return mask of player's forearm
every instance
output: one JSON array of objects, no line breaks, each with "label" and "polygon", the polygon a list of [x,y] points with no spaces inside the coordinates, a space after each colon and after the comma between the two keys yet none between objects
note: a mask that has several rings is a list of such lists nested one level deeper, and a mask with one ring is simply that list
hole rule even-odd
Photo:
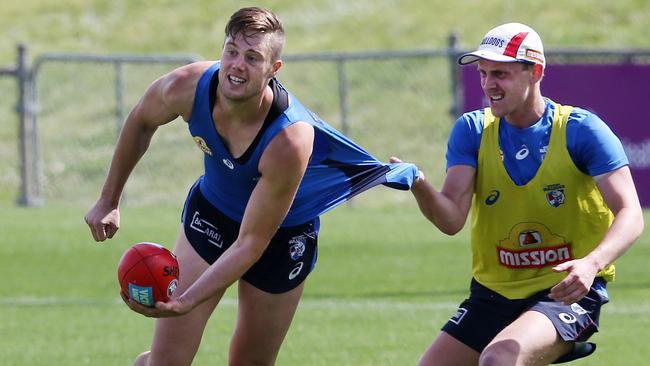
[{"label": "player's forearm", "polygon": [[601,242],[587,257],[596,263],[599,271],[606,267],[620,257],[632,246],[634,242],[641,234],[644,228],[644,224],[643,215],[641,209],[637,207],[628,207],[622,209],[618,212],[614,221]]},{"label": "player's forearm", "polygon": [[464,225],[466,217],[459,208],[457,204],[440,192],[436,191],[434,187],[426,180],[418,178],[412,188],[412,192],[423,215],[445,234],[453,235],[460,231]]},{"label": "player's forearm", "polygon": [[152,137],[156,129],[144,126],[135,122],[127,120],[121,133],[114,153],[108,175],[102,189],[101,198],[112,203],[115,207],[119,202],[120,197],[127,180],[137,163],[147,150]]},{"label": "player's forearm", "polygon": [[256,262],[258,261],[266,247],[262,248],[258,246],[243,243],[238,238],[232,245],[221,257],[206,270],[197,281],[180,296],[180,301],[188,303],[195,307],[212,297],[224,291],[231,285],[242,277],[247,270]]}]

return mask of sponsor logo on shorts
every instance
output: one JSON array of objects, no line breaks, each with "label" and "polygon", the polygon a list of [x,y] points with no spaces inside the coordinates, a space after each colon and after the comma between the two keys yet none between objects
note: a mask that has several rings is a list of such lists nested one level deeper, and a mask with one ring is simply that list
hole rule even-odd
[{"label": "sponsor logo on shorts", "polygon": [[[305,231],[304,236],[311,239],[316,239],[317,235],[317,232],[315,231],[311,231],[310,232],[306,232]],[[314,225],[309,225],[312,226]]]},{"label": "sponsor logo on shorts", "polygon": [[174,279],[169,284],[167,288],[167,296],[169,297],[173,296],[172,295],[175,291],[178,285],[178,280]]},{"label": "sponsor logo on shorts", "polygon": [[290,245],[289,250],[289,254],[292,260],[296,261],[303,256],[305,249],[305,244],[306,240],[305,236],[302,235],[291,238],[289,242]]},{"label": "sponsor logo on shorts", "polygon": [[154,306],[153,297],[153,289],[150,287],[143,287],[139,286],[129,283],[128,290],[130,298],[137,302],[141,304],[149,307]]},{"label": "sponsor logo on shorts", "polygon": [[193,215],[190,227],[191,228],[197,231],[205,234],[208,238],[208,242],[220,248],[223,246],[223,237],[218,231],[216,227],[204,219],[201,219],[198,211],[195,211]]},{"label": "sponsor logo on shorts", "polygon": [[571,248],[569,244],[565,244],[559,246],[544,248],[516,251],[511,250],[497,246],[497,251],[499,262],[504,266],[511,268],[539,268],[547,266],[551,266],[571,260],[572,258]]},{"label": "sponsor logo on shorts", "polygon": [[588,313],[587,312],[583,307],[576,303],[572,303],[570,307],[573,312],[579,315],[583,315]]},{"label": "sponsor logo on shorts", "polygon": [[304,265],[303,261],[299,262],[293,267],[288,276],[289,280],[292,280],[299,275]]},{"label": "sponsor logo on shorts", "polygon": [[453,323],[459,325],[462,320],[468,311],[467,309],[463,308],[458,308],[456,313],[451,317],[449,321]]},{"label": "sponsor logo on shorts", "polygon": [[559,319],[563,322],[567,324],[572,324],[576,322],[577,320],[577,318],[572,314],[571,314],[563,312],[558,314]]}]

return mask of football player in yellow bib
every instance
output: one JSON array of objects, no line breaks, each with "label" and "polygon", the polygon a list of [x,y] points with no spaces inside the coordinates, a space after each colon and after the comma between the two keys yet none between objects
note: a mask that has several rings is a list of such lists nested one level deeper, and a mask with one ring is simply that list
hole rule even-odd
[{"label": "football player in yellow bib", "polygon": [[605,284],[614,278],[613,262],[623,254],[641,234],[644,226],[642,212],[624,150],[619,139],[597,115],[580,108],[560,105],[542,96],[540,86],[545,67],[544,49],[539,35],[527,25],[509,22],[490,30],[476,51],[462,55],[458,61],[462,64],[476,63],[489,108],[466,113],[458,119],[452,130],[447,150],[447,172],[441,191],[436,190],[421,173],[411,189],[423,214],[442,232],[453,235],[463,228],[471,208],[472,279],[469,298],[464,301],[420,360],[420,365],[542,365],[565,362],[591,354],[596,346],[586,340],[597,331],[601,306],[609,301]]}]

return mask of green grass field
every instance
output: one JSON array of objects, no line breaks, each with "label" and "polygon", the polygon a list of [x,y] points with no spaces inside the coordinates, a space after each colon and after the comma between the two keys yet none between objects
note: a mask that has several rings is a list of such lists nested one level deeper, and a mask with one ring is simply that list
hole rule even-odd
[{"label": "green grass field", "polygon": [[[414,203],[392,207],[368,207],[363,202],[368,197],[360,196],[353,205],[345,205],[323,216],[319,247],[319,263],[308,281],[303,299],[279,357],[278,365],[413,365],[466,294],[469,277],[469,254],[467,229],[454,238],[439,234],[419,213]],[[3,233],[0,237],[0,276],[4,279],[0,292],[0,352],[3,365],[127,365],[139,352],[148,348],[154,322],[130,311],[117,296],[116,265],[122,252],[137,241],[155,241],[171,247],[177,231],[179,208],[124,208],[121,232],[112,241],[101,244],[94,243],[83,221],[84,208],[52,207],[25,209],[4,206],[0,212]],[[619,262],[617,281],[610,286],[611,304],[605,306],[601,321],[601,332],[593,338],[600,346],[595,356],[574,363],[578,365],[646,365],[650,354],[646,344],[650,336],[650,281],[647,275],[647,259],[650,255],[650,236],[645,234]],[[234,325],[236,298],[230,290],[210,322],[195,364],[225,365],[228,343]]]},{"label": "green grass field", "polygon": [[[149,347],[154,322],[130,311],[119,299],[115,267],[124,249],[138,241],[155,241],[171,247],[178,229],[181,200],[200,168],[200,158],[182,122],[163,127],[127,186],[127,202],[122,213],[122,229],[112,242],[94,244],[83,220],[84,214],[98,194],[108,165],[117,127],[114,121],[113,70],[110,66],[49,63],[42,67],[39,82],[39,123],[45,179],[45,206],[27,209],[14,206],[19,191],[18,132],[15,108],[17,89],[13,78],[0,77],[0,232],[0,365],[129,365],[136,355]],[[318,267],[310,277],[299,310],[279,356],[278,365],[370,366],[414,364],[467,293],[470,259],[467,229],[454,238],[441,234],[421,216],[409,194],[378,188],[323,216]],[[650,22],[650,2],[643,0],[510,1],[444,0],[277,0],[260,2],[282,16],[288,34],[285,54],[445,48],[450,32],[458,33],[462,47],[474,47],[488,28],[502,22],[519,21],[531,25],[542,35],[547,50],[576,47],[618,49],[648,47],[647,26]],[[230,0],[169,1],[87,0],[45,1],[4,1],[0,13],[0,68],[15,64],[17,43],[28,45],[30,62],[46,52],[109,54],[193,54],[208,59],[217,58],[227,17],[244,3]],[[387,61],[370,60],[349,64],[351,136],[383,161],[393,154],[418,163],[435,183],[441,181],[446,138],[450,127],[449,67],[445,60]],[[611,303],[603,309],[597,354],[575,365],[646,365],[650,356],[650,278],[647,271],[650,254],[650,234],[645,234],[619,263],[617,281],[610,286]],[[287,63],[280,78],[304,103],[340,129],[335,64]],[[231,290],[212,317],[195,365],[224,365],[235,318],[236,298]],[[126,66],[125,105],[131,107],[151,80],[170,69],[165,65],[137,67]]]}]

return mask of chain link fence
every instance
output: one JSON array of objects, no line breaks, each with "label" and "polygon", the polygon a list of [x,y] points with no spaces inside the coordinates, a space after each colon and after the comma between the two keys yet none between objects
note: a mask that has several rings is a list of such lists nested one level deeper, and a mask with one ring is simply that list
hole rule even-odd
[{"label": "chain link fence", "polygon": [[[38,109],[37,118],[40,162],[39,173],[41,191],[36,193],[47,203],[61,203],[90,206],[98,196],[107,173],[115,144],[123,121],[130,108],[135,104],[152,81],[174,68],[199,59],[191,56],[167,57],[96,57],[61,55],[45,55],[35,67],[34,84]],[[195,152],[193,140],[188,137],[184,124],[181,119],[160,128],[155,136],[150,149],[134,172],[125,189],[123,200],[126,204],[162,204],[171,199],[178,203],[183,192],[200,170],[201,155]]]},{"label": "chain link fence", "polygon": [[[99,195],[123,119],[153,80],[176,67],[200,59],[195,56],[144,56],[45,54],[36,59],[29,75],[30,101],[34,130],[25,150],[35,156],[26,173],[21,170],[20,137],[15,121],[18,89],[12,73],[0,71],[0,111],[5,117],[0,125],[0,204],[69,204],[90,206]],[[449,49],[418,51],[335,54],[287,55],[279,78],[294,95],[326,121],[345,133],[379,159],[387,161],[391,155],[416,163],[439,188],[444,175],[446,142],[452,124],[459,112],[458,69],[454,62],[459,52],[452,36]],[[202,171],[202,154],[189,136],[186,125],[181,118],[159,129],[149,149],[127,183],[123,203],[130,205],[180,205],[189,187]],[[587,62],[631,62],[648,61],[648,52],[614,53],[565,52],[550,54],[549,61],[558,63]],[[356,202],[366,205],[380,205],[412,201],[411,195],[382,187],[363,194]],[[32,178],[31,186],[25,187],[26,176]]]},{"label": "chain link fence", "polygon": [[[35,136],[29,143],[29,151],[37,157],[32,173],[37,181],[31,191],[21,192],[16,146],[2,146],[3,155],[12,156],[1,163],[2,174],[0,203],[21,201],[21,193],[33,196],[29,201],[38,204],[56,204],[91,205],[98,196],[107,172],[116,140],[124,117],[153,80],[176,67],[198,59],[192,56],[160,57],[97,56],[50,54],[40,56],[34,63],[32,76]],[[451,102],[449,65],[444,52],[436,51],[427,53],[404,54],[328,55],[287,56],[279,78],[296,97],[330,124],[343,131],[381,160],[387,161],[393,155],[415,162],[428,171],[443,172],[445,143],[452,119],[449,112]],[[190,137],[185,123],[180,118],[158,130],[149,149],[127,183],[123,203],[130,205],[179,205],[191,184],[202,172],[202,155]],[[396,200],[410,200],[410,194],[379,187],[374,199],[363,199],[370,204]],[[18,140],[14,135],[2,140],[14,143]]]},{"label": "chain link fence", "polygon": [[[342,131],[380,160],[387,161],[392,155],[415,163],[437,183],[441,182],[444,171],[444,155],[446,148],[446,139],[454,119],[450,113],[452,101],[450,68],[446,49],[419,53],[378,53],[330,56],[324,55],[289,58],[280,74],[280,79],[302,102],[333,126]],[[410,194],[378,186],[355,200],[355,204],[372,205],[382,205],[413,200]]]}]

